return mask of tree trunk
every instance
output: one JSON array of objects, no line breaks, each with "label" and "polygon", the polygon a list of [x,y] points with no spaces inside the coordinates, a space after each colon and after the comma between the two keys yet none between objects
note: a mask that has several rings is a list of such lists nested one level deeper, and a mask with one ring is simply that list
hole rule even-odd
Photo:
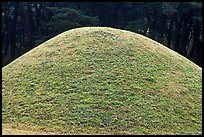
[{"label": "tree trunk", "polygon": [[171,18],[170,23],[168,31],[167,42],[167,47],[171,48],[169,47],[171,47],[172,33],[173,24],[174,20],[172,19]]},{"label": "tree trunk", "polygon": [[24,32],[24,37],[25,45],[30,48],[33,48],[34,46],[34,41],[32,33],[34,32],[32,29],[32,27],[30,23],[31,22],[29,16],[29,8],[28,10],[29,6],[28,7],[27,2],[21,2],[21,12],[22,10],[21,14],[23,25],[24,30],[23,34]]},{"label": "tree trunk", "polygon": [[4,18],[3,26],[4,24],[5,26],[1,29],[3,30],[2,35],[3,33],[2,38],[3,36],[2,40],[3,50],[2,57],[2,61],[3,61],[5,56],[7,55],[9,44],[9,35],[8,20],[8,9],[5,9],[3,18]]},{"label": "tree trunk", "polygon": [[180,53],[180,43],[181,33],[182,35],[181,30],[181,22],[177,22],[176,29],[174,33],[175,33],[175,42],[174,49],[175,51]]},{"label": "tree trunk", "polygon": [[197,21],[193,27],[193,45],[191,50],[189,54],[189,58],[191,59],[196,63],[201,66],[202,64],[202,45],[201,45],[202,43],[199,37],[201,32],[201,27]]},{"label": "tree trunk", "polygon": [[27,3],[27,11],[29,19],[30,28],[31,32],[34,32],[35,28],[34,23],[32,12],[32,8],[31,10],[32,6],[31,8],[31,3]]},{"label": "tree trunk", "polygon": [[41,12],[40,14],[42,6],[42,5],[41,1],[39,4],[39,7],[37,3],[34,3],[34,5],[36,12],[36,16],[35,14],[36,20],[36,30],[39,31],[41,30],[40,17]]},{"label": "tree trunk", "polygon": [[12,22],[10,34],[10,39],[11,47],[10,51],[11,49],[10,54],[11,52],[11,60],[14,60],[16,55],[15,51],[16,49],[16,26],[18,14],[18,10],[19,6],[17,2],[14,2],[14,9],[13,13],[14,11],[14,16]]},{"label": "tree trunk", "polygon": [[113,27],[117,27],[118,25],[118,15],[119,7],[119,3],[115,2],[117,3],[113,3],[113,12],[112,21],[112,25]]},{"label": "tree trunk", "polygon": [[187,57],[187,51],[188,53],[187,48],[188,44],[189,46],[190,38],[189,40],[192,24],[192,14],[189,10],[189,12],[183,15],[183,24],[182,28],[183,26],[183,31],[181,39],[181,46],[180,51],[183,56]]}]

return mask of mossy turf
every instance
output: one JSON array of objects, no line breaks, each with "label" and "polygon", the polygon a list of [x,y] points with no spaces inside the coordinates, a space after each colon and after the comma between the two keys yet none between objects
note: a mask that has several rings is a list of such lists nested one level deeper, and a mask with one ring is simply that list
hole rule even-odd
[{"label": "mossy turf", "polygon": [[47,41],[25,54],[6,66],[2,70],[2,120],[3,128],[11,124],[13,128],[19,128],[25,130],[33,130],[40,133],[49,132],[61,134],[202,134],[202,69],[190,61],[175,52],[152,40],[144,36],[127,31],[105,27],[84,27],[65,32]]}]

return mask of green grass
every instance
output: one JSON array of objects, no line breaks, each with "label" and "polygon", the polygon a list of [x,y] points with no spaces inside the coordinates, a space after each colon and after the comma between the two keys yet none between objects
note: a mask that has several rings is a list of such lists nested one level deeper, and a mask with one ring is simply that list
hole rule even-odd
[{"label": "green grass", "polygon": [[52,132],[62,134],[202,134],[202,69],[182,56],[158,43],[143,36],[132,32],[104,27],[84,27],[65,32],[51,39],[25,54],[6,66],[2,70],[2,118],[3,130],[5,125],[12,125],[13,127],[28,130],[34,130],[38,132]]}]

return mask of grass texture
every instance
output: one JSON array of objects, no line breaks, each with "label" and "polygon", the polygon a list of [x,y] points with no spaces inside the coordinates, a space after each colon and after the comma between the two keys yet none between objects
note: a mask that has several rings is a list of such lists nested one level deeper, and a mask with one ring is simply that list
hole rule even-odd
[{"label": "grass texture", "polygon": [[49,40],[23,55],[2,69],[2,123],[3,134],[43,134],[112,134],[202,134],[202,69],[184,57],[160,44],[144,36],[128,31],[106,27],[84,27],[67,31]]}]

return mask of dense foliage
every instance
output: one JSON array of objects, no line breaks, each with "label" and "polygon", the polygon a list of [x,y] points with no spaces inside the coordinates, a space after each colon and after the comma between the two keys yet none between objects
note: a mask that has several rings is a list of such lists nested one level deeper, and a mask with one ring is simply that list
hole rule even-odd
[{"label": "dense foliage", "polygon": [[2,5],[2,54],[3,66],[7,64],[22,54],[48,39],[66,30],[78,27],[87,26],[109,26],[111,27],[125,29],[139,33],[149,37],[165,45],[191,60],[200,66],[202,65],[202,2],[3,2]]}]

